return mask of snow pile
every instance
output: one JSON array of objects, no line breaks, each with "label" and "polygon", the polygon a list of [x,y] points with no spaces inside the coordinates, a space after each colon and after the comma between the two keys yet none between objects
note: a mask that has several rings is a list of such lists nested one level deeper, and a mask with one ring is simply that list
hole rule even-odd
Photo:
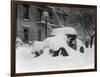
[{"label": "snow pile", "polygon": [[21,48],[20,48],[16,50],[16,71],[17,73],[34,72],[48,71],[63,70],[69,70],[80,69],[93,68],[94,66],[94,48],[87,48],[85,49],[85,53],[83,54],[79,53],[81,52],[75,51],[74,50],[69,48],[68,50],[67,48],[67,51],[70,56],[62,57],[63,56],[52,57],[49,55],[48,54],[48,48],[44,49],[44,54],[36,58],[32,57],[34,56],[30,54],[30,51],[33,49],[29,47],[23,47]]},{"label": "snow pile", "polygon": [[64,27],[62,28],[57,28],[52,31],[51,35],[56,35],[60,34],[64,35],[69,34],[73,34],[77,35],[77,33],[75,29],[71,27]]},{"label": "snow pile", "polygon": [[18,37],[16,39],[16,48],[21,47],[23,45],[23,41]]},{"label": "snow pile", "polygon": [[43,41],[34,41],[33,45],[32,46],[33,50],[37,50],[38,51],[44,48],[45,45]]},{"label": "snow pile", "polygon": [[77,51],[79,51],[81,46],[85,48],[85,47],[82,42],[81,40],[77,39],[76,38],[77,46]]}]

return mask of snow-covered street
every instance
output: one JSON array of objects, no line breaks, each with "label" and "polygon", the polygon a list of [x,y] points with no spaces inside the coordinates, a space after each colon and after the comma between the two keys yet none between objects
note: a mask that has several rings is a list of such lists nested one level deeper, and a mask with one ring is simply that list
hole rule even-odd
[{"label": "snow-covered street", "polygon": [[69,55],[70,56],[66,56],[64,57],[60,55],[56,57],[49,56],[51,55],[48,52],[48,48],[45,49],[43,54],[40,56],[35,58],[31,53],[32,49],[32,47],[28,47],[28,46],[26,47],[20,47],[16,49],[16,73],[20,73],[31,72],[40,72],[49,71],[53,71],[70,70],[81,69],[94,68],[94,47],[92,48],[85,48],[85,53],[81,53],[78,51],[67,51]]}]

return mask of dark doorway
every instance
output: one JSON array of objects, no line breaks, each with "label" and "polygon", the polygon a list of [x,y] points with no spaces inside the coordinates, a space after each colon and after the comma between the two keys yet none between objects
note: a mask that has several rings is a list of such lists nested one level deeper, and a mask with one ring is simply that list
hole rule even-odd
[{"label": "dark doorway", "polygon": [[24,28],[24,43],[28,43],[29,39],[28,34],[29,34],[29,30]]},{"label": "dark doorway", "polygon": [[41,41],[41,31],[39,29],[38,34],[38,41]]}]

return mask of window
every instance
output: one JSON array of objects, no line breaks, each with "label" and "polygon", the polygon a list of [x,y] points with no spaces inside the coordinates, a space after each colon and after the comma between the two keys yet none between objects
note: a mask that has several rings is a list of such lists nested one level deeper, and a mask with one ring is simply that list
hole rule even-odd
[{"label": "window", "polygon": [[49,17],[50,17],[49,21],[52,25],[53,22],[52,19],[53,21],[53,13],[49,13]]},{"label": "window", "polygon": [[24,9],[24,19],[29,19],[29,5],[25,4],[23,5]]},{"label": "window", "polygon": [[42,17],[42,9],[38,9],[38,20],[41,21]]}]

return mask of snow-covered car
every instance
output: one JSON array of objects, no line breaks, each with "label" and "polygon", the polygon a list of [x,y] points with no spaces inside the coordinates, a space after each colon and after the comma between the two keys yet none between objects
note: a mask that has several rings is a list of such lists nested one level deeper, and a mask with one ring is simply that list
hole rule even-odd
[{"label": "snow-covered car", "polygon": [[70,50],[79,51],[83,53],[84,51],[84,46],[82,42],[78,39],[77,38],[77,33],[75,29],[71,27],[66,27],[62,28],[57,28],[52,31],[51,36],[52,37],[47,37],[46,39],[42,41],[38,41],[33,44],[33,49],[35,50],[31,52],[36,55],[36,57],[41,55],[41,50],[43,55],[43,53],[45,48],[48,48],[49,49],[49,53],[52,54],[53,57],[60,55],[65,56],[69,56],[68,52],[70,52]]},{"label": "snow-covered car", "polygon": [[[67,45],[73,49],[77,51],[81,51],[79,52],[84,53],[84,46],[81,40],[76,37],[78,36],[76,30],[74,28],[70,27],[65,27],[63,28],[57,28],[52,31],[51,36],[55,36],[60,35],[66,43],[66,45]],[[63,37],[61,36],[65,36],[65,40]],[[57,39],[58,39],[58,38],[57,37]]]}]

